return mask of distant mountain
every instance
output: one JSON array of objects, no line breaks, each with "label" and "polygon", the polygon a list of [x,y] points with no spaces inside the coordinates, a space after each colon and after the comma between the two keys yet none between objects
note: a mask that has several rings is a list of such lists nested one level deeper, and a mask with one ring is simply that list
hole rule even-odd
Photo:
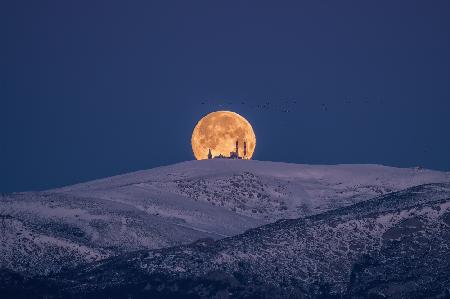
[{"label": "distant mountain", "polygon": [[301,219],[283,220],[247,231],[243,234],[213,242],[199,241],[193,244],[148,251],[147,250],[124,254],[53,276],[49,279],[20,279],[10,273],[6,275],[11,283],[2,286],[6,294],[34,294],[38,297],[50,295],[63,298],[389,298],[449,298],[450,280],[450,183],[443,183],[418,186],[346,207]]},{"label": "distant mountain", "polygon": [[215,240],[242,233],[247,230],[285,218],[292,219],[321,213],[357,203],[384,194],[427,183],[450,182],[450,174],[416,168],[403,169],[374,165],[350,165],[316,166],[254,161],[212,160],[186,162],[42,192],[30,192],[5,195],[0,198],[0,268],[28,275],[48,274],[137,250],[147,250],[187,244],[200,239],[210,238]]}]

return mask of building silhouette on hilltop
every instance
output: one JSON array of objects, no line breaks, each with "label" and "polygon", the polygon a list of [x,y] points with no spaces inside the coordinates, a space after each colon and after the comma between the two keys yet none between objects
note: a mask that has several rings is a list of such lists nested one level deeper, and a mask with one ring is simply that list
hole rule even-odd
[{"label": "building silhouette on hilltop", "polygon": [[230,154],[231,155],[227,156],[220,154],[217,156],[212,157],[211,149],[209,149],[208,155],[208,159],[217,159],[215,158],[224,159],[248,159],[247,154],[247,148],[245,140],[244,143],[243,154],[241,157],[239,154],[239,147],[238,149],[239,144],[238,140],[236,140],[235,151],[230,152]]}]

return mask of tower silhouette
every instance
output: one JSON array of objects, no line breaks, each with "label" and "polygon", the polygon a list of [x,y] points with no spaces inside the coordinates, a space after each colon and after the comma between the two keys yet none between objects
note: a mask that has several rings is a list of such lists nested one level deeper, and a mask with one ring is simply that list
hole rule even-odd
[{"label": "tower silhouette", "polygon": [[243,158],[244,157],[245,159],[247,152],[246,141],[244,141]]},{"label": "tower silhouette", "polygon": [[212,159],[212,156],[211,149],[209,149],[208,158],[208,159]]}]

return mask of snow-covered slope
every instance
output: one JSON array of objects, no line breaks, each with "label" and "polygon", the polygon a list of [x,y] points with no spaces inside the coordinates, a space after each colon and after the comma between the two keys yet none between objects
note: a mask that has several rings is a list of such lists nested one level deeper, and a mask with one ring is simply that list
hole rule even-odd
[{"label": "snow-covered slope", "polygon": [[149,251],[145,250],[125,254],[62,273],[49,278],[24,280],[8,272],[4,274],[6,283],[0,284],[0,290],[16,294],[50,295],[54,298],[266,298],[449,298],[450,269],[450,183],[418,186],[324,213],[299,219],[283,220],[250,230],[242,234],[213,242],[203,242]]},{"label": "snow-covered slope", "polygon": [[168,211],[158,203],[153,207],[148,205],[149,198],[164,197],[168,193],[201,202],[206,202],[249,217],[270,222],[282,218],[295,218],[325,211],[391,192],[426,183],[450,181],[450,174],[418,168],[397,168],[378,165],[305,165],[247,160],[218,160],[190,161],[169,166],[146,170],[76,185],[52,191],[79,196],[92,196],[120,202],[140,201],[146,206],[134,205],[148,212],[176,215],[177,211]]},{"label": "snow-covered slope", "polygon": [[0,198],[0,267],[31,274],[47,273],[101,259],[134,250],[160,248],[188,243],[203,238],[217,239],[238,234],[252,228],[284,218],[296,218],[328,211],[401,189],[426,183],[449,182],[450,177],[448,173],[413,168],[405,169],[373,165],[347,165],[319,166],[240,160],[213,160],[209,161],[192,161],[113,177],[48,191],[11,194]]},{"label": "snow-covered slope", "polygon": [[283,220],[250,230],[243,234],[209,243],[201,243],[157,250],[135,252],[84,267],[56,277],[57,285],[55,293],[84,297],[92,295],[101,296],[110,295],[114,289],[115,297],[187,298],[298,298],[356,298],[449,298],[450,238],[450,183],[418,186],[348,207],[301,219]]}]

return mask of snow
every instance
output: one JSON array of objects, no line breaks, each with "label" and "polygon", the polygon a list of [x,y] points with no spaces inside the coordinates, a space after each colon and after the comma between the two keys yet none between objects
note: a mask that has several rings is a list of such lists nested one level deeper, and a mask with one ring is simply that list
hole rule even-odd
[{"label": "snow", "polygon": [[[414,168],[397,168],[378,165],[307,165],[245,160],[209,160],[203,161],[190,161],[168,166],[145,170],[41,192],[14,194],[0,198],[0,216],[7,215],[20,222],[24,230],[38,236],[29,240],[33,247],[43,251],[48,247],[56,247],[62,249],[57,253],[64,257],[64,250],[76,250],[77,254],[86,258],[99,257],[135,250],[160,248],[193,242],[201,238],[219,239],[241,233],[249,229],[281,219],[303,217],[346,206],[391,192],[426,183],[450,182],[450,173]],[[11,242],[0,248],[9,252],[21,247],[20,241],[13,239],[14,232],[6,237],[2,234],[0,238],[2,242]],[[391,220],[379,218],[379,224],[384,225]],[[7,262],[0,259],[0,266]],[[25,255],[13,257],[23,259]]]},{"label": "snow", "polygon": [[[269,222],[282,218],[294,218],[330,209],[417,185],[428,183],[445,182],[450,180],[450,174],[441,172],[414,168],[397,168],[378,165],[307,165],[241,160],[208,160],[206,161],[191,161],[144,171],[137,172],[58,189],[52,191],[85,196],[94,196],[123,203],[131,204],[150,213],[168,217],[173,216],[188,222],[192,222],[199,218],[197,214],[184,205],[183,198],[191,207],[193,198],[198,201],[210,202],[239,214]],[[248,189],[245,183],[252,184],[256,182],[263,185]],[[229,198],[224,198],[223,193],[233,198],[236,194],[237,202],[231,202]],[[266,201],[251,197],[258,194],[267,197]],[[236,191],[247,191],[237,196]]]}]

